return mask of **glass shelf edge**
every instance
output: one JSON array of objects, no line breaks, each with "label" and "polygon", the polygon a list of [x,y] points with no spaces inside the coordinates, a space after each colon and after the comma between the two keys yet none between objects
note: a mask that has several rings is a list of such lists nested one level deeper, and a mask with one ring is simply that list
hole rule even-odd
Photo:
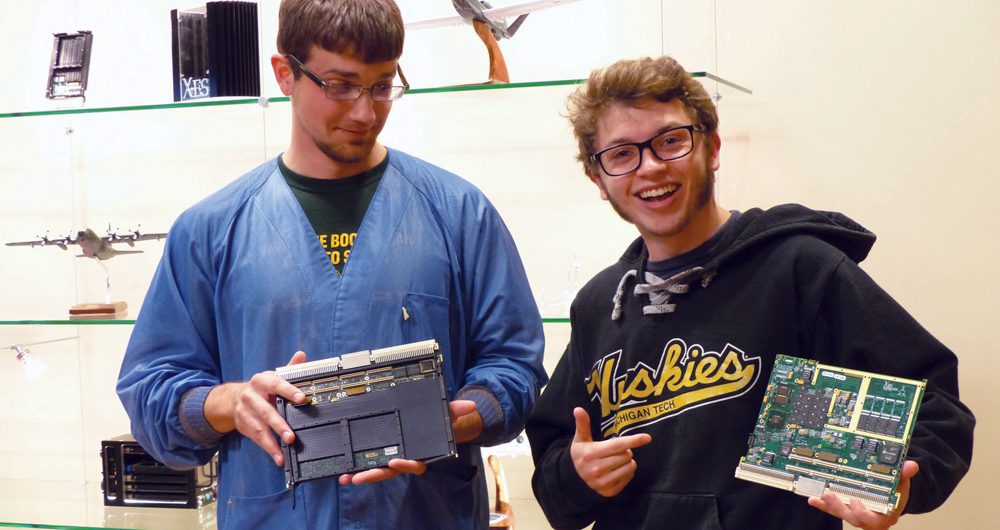
[{"label": "glass shelf edge", "polygon": [[[135,319],[125,319],[103,320],[93,319],[89,320],[85,319],[77,320],[60,319],[48,320],[35,320],[26,319],[22,320],[0,320],[0,326],[39,325],[134,325]],[[543,324],[562,323],[570,323],[569,317],[547,317],[541,319]]]},{"label": "glass shelf edge", "polygon": [[[223,99],[212,99],[156,104],[109,107],[80,108],[0,113],[0,119],[7,118],[36,117],[45,116],[152,110],[256,104],[266,107],[269,103],[287,102],[291,100],[287,96],[273,97]],[[407,94],[414,95],[472,91],[495,90],[576,85],[583,83],[585,79],[565,79],[544,81],[488,84],[453,85],[411,89]],[[706,78],[747,94],[752,94],[751,90],[707,71],[689,72],[693,78]]]},{"label": "glass shelf edge", "polygon": [[32,529],[85,530],[99,529],[106,530],[127,530],[125,529],[121,529],[109,527],[76,526],[70,525],[55,525],[47,524],[25,523],[0,522],[0,528],[7,527],[11,528]]},{"label": "glass shelf edge", "polygon": [[201,100],[190,102],[179,102],[159,104],[138,105],[111,107],[82,108],[16,112],[0,114],[0,118],[36,117],[41,116],[65,115],[131,111],[202,107],[253,104],[261,103],[260,97],[251,99],[223,99]]},{"label": "glass shelf edge", "polygon": [[28,325],[134,325],[135,319],[74,319],[34,320],[26,319],[24,320],[0,320],[0,326],[5,325],[13,326]]},{"label": "glass shelf edge", "polygon": [[752,90],[707,71],[697,71],[695,72],[690,72],[690,76],[694,78],[705,78],[719,83],[746,94],[751,95],[753,94]]},{"label": "glass shelf edge", "polygon": [[498,90],[524,88],[539,87],[547,87],[573,85],[577,85],[582,83],[586,80],[580,79],[568,79],[566,80],[558,80],[531,82],[503,83],[498,83],[492,84],[488,83],[478,84],[454,85],[437,87],[419,88],[412,88],[406,94],[418,94],[441,93],[470,91],[485,90]]}]

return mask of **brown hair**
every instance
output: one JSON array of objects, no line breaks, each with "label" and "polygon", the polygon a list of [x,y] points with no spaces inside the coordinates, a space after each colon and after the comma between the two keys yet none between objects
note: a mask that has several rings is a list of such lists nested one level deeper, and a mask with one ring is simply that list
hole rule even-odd
[{"label": "brown hair", "polygon": [[614,103],[633,104],[649,98],[664,103],[677,99],[682,102],[688,115],[710,135],[716,131],[718,126],[718,115],[714,102],[700,82],[692,78],[677,61],[667,55],[655,59],[647,57],[635,60],[621,60],[603,69],[593,71],[586,83],[569,96],[567,104],[570,119],[579,149],[577,159],[583,163],[588,175],[598,175],[598,167],[589,158],[595,147],[594,143],[598,122],[608,107]]},{"label": "brown hair", "polygon": [[[398,59],[403,52],[404,27],[399,8],[393,0],[283,0],[279,10],[279,26],[277,40],[277,48],[280,53],[293,55],[303,63],[309,60],[309,53],[313,45],[332,52],[349,55],[365,63],[374,63]],[[293,68],[297,79],[300,73],[297,68]]]}]

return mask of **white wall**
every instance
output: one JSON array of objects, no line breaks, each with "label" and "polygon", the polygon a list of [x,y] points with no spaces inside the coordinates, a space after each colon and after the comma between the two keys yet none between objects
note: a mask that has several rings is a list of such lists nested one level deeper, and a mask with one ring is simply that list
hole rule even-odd
[{"label": "white wall", "polygon": [[[1000,74],[991,57],[1000,44],[1000,4],[980,1],[777,1],[584,0],[530,16],[513,40],[501,42],[513,82],[578,78],[618,58],[672,53],[691,70],[710,70],[754,90],[752,97],[721,88],[722,165],[718,192],[723,206],[742,209],[790,202],[843,211],[877,233],[880,239],[864,266],[881,284],[960,357],[962,396],[980,419],[974,468],[949,502],[934,514],[904,517],[901,528],[987,526],[993,477],[1000,469],[987,450],[1000,439],[990,388],[992,331],[1000,322],[992,302],[1000,298],[1000,282],[989,266],[1000,257],[997,181],[991,156],[1000,148],[1000,105],[993,93]],[[280,153],[288,138],[287,102],[264,109],[257,105],[0,119],[0,239],[7,241],[89,225],[142,223],[144,230],[163,230],[182,209],[265,158]],[[606,207],[574,161],[574,143],[560,113],[568,87],[407,96],[396,104],[383,140],[465,175],[494,199],[514,233],[546,316],[561,316],[563,295],[617,257],[635,233]],[[177,5],[169,1],[53,0],[30,3],[0,0],[0,33],[8,82],[0,84],[0,114],[57,107],[43,97],[53,32],[93,29],[95,35],[87,107],[170,102],[169,10]],[[0,327],[0,345],[80,335],[80,339],[34,347],[36,354],[49,360],[62,397],[32,402],[46,414],[8,408],[0,418],[6,425],[22,425],[39,441],[60,429],[72,435],[64,442],[43,441],[27,448],[10,428],[0,432],[0,452],[8,462],[49,451],[74,464],[60,467],[62,477],[95,479],[94,441],[128,427],[111,390],[128,328]],[[55,249],[0,249],[1,318],[62,314],[67,305],[101,296],[103,273],[93,262],[72,259]],[[486,78],[485,52],[467,25],[410,32],[402,61],[413,87],[480,82]],[[162,244],[150,243],[145,254],[108,261],[121,296],[137,309]],[[276,1],[260,2],[264,96],[280,96],[267,68],[276,30]],[[524,457],[508,461],[516,505],[529,509],[528,465]],[[401,0],[405,18],[432,17],[451,13],[448,1]],[[0,386],[7,402],[44,393],[47,386],[17,382]],[[550,370],[565,344],[565,325],[546,325]],[[80,397],[110,408],[106,417],[96,418],[72,399]],[[0,478],[24,476],[27,466],[2,464]],[[0,356],[2,374],[14,370],[12,356]]]},{"label": "white wall", "polygon": [[992,479],[1000,469],[989,449],[1000,441],[991,378],[993,333],[1000,321],[996,305],[1000,282],[992,267],[1000,255],[1000,214],[994,203],[1000,196],[994,157],[1000,147],[1000,105],[992,88],[1000,79],[993,56],[1000,42],[1000,4],[975,1],[789,2],[719,1],[719,70],[754,88],[753,97],[722,102],[723,154],[720,191],[722,203],[741,208],[792,201],[847,213],[880,236],[864,268],[959,356],[962,397],[978,417],[975,456],[970,474],[943,508],[929,515],[904,518],[904,528],[971,528],[988,526]]}]

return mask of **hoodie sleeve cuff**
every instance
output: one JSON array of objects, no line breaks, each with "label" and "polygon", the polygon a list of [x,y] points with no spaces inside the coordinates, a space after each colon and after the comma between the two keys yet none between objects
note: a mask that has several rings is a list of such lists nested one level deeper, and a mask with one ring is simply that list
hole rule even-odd
[{"label": "hoodie sleeve cuff", "polygon": [[502,434],[504,425],[504,412],[497,398],[485,387],[475,385],[471,385],[461,389],[454,398],[458,400],[470,400],[476,404],[477,410],[483,421],[483,432],[471,443],[487,443]]},{"label": "hoodie sleeve cuff", "polygon": [[213,387],[209,386],[191,388],[181,398],[179,414],[179,420],[182,427],[187,434],[193,441],[203,444],[211,444],[217,442],[225,435],[217,431],[209,424],[204,414],[204,406],[207,396]]},{"label": "hoodie sleeve cuff", "polygon": [[608,498],[602,496],[588,486],[578,473],[574,465],[568,445],[566,450],[561,452],[558,458],[557,465],[558,480],[562,491],[577,504],[592,509],[599,507],[608,502]]}]

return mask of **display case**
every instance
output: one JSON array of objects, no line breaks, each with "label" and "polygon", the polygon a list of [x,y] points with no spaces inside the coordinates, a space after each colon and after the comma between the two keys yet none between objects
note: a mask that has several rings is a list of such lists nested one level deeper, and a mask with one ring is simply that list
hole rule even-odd
[{"label": "display case", "polygon": [[[0,486],[17,493],[1,497],[3,521],[101,526],[125,515],[100,504],[100,439],[128,430],[128,421],[113,389],[126,342],[164,245],[161,240],[135,244],[145,252],[106,260],[112,297],[127,301],[130,313],[121,320],[69,320],[66,309],[75,303],[103,298],[108,290],[104,269],[94,260],[77,257],[73,247],[1,247],[0,272],[6,283],[5,303],[0,312],[0,344],[23,345],[48,368],[43,378],[10,377],[12,396],[36,396],[5,412],[8,428],[0,436],[6,459],[12,462],[0,475]],[[0,241],[34,238],[36,230],[69,230],[88,222],[94,225],[140,223],[145,230],[165,231],[181,211],[247,170],[284,151],[290,124],[290,101],[279,98],[214,100],[191,103],[0,114],[0,135],[14,135],[26,129],[36,137],[24,147],[37,151],[11,160],[10,173],[34,181],[33,186],[15,186],[0,199],[7,221],[0,228]],[[578,79],[503,85],[416,89],[397,103],[381,139],[386,145],[420,156],[465,177],[483,190],[503,216],[518,245],[542,314],[548,347],[546,359],[550,371],[568,339],[568,305],[579,286],[608,261],[607,248],[617,249],[635,236],[633,227],[610,216],[575,160],[575,142],[561,113],[566,96],[577,87]],[[75,510],[24,512],[23,495],[46,495],[46,484],[67,489],[66,498],[83,498]],[[11,372],[19,371],[13,350],[3,361]],[[718,81],[703,73],[695,73],[716,91]],[[35,433],[29,443],[22,439],[26,432]]]},{"label": "display case", "polygon": [[[635,0],[627,11],[606,0],[589,0],[530,15],[515,39],[502,41],[513,84],[484,85],[487,57],[471,27],[460,26],[408,32],[402,63],[414,90],[395,103],[381,142],[453,171],[482,189],[501,213],[516,242],[543,317],[547,370],[552,371],[569,338],[568,307],[577,289],[636,237],[634,228],[613,215],[581,170],[565,113],[565,98],[593,68],[620,58],[674,51],[717,96],[746,96],[747,89],[710,71],[713,11],[707,6],[687,6],[687,21],[664,15],[660,0]],[[41,103],[45,87],[15,92],[0,86],[0,165],[4,178],[0,186],[0,243],[63,236],[76,230],[165,232],[182,211],[250,169],[285,150],[291,123],[290,101],[276,92],[268,62],[276,35],[277,3],[259,3],[262,97],[211,99],[172,103],[169,11],[178,5],[159,0],[119,13],[129,24],[99,16],[111,3],[62,0],[42,5],[42,12],[19,11],[0,23],[9,42],[30,42],[37,33],[45,38],[43,49],[17,55],[10,66],[31,76],[48,61],[53,30],[39,31],[29,19],[89,28],[95,36],[86,104]],[[77,257],[78,247],[0,247],[0,357],[8,406],[0,414],[5,426],[0,435],[0,522],[83,527],[214,528],[214,505],[196,511],[104,507],[101,492],[100,440],[129,431],[129,423],[114,390],[123,353],[163,248],[163,240],[135,243],[141,254],[124,255],[102,262]],[[503,453],[513,504],[531,499],[526,443]],[[129,313],[113,320],[70,320],[68,310],[72,305],[109,299],[126,301]],[[399,1],[405,19],[449,13],[450,2]],[[26,378],[14,346],[25,348],[46,368],[41,378]]]}]

